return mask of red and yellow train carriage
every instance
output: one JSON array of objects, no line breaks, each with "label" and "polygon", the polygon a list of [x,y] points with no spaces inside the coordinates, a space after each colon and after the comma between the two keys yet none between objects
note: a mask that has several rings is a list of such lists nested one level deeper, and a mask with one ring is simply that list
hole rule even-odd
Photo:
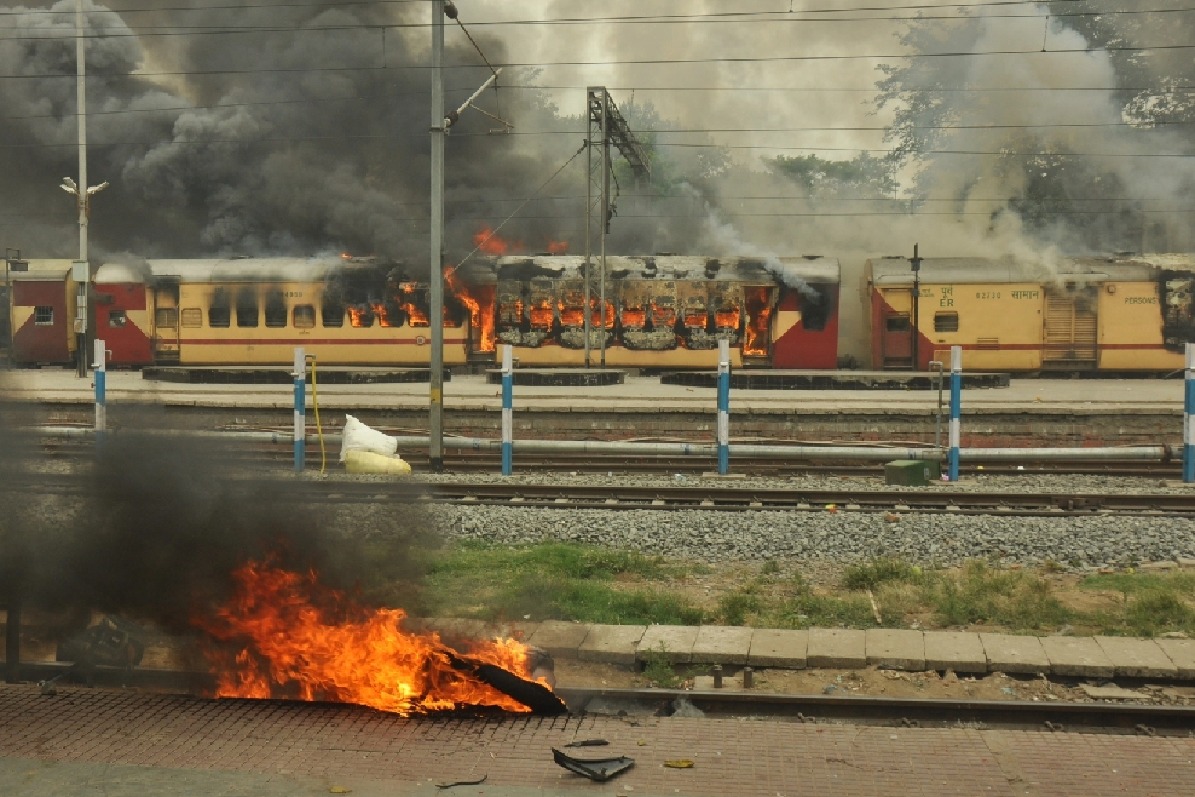
[{"label": "red and yellow train carriage", "polygon": [[1068,258],[1046,265],[1029,265],[1008,260],[931,258],[921,261],[918,296],[914,298],[914,274],[907,258],[870,259],[865,266],[873,362],[876,367],[926,369],[931,360],[947,362],[951,346],[962,346],[966,369],[1027,372],[1168,372],[1184,367],[1184,344],[1195,340],[1192,306],[1195,262],[1188,254],[1097,258]]}]

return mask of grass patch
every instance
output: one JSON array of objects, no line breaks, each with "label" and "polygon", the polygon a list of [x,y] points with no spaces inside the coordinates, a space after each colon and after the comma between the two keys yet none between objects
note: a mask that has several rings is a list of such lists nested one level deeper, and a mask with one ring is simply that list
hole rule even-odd
[{"label": "grass patch", "polygon": [[920,579],[921,569],[899,559],[890,557],[881,557],[862,564],[848,566],[844,571],[841,585],[850,590],[876,589],[881,584],[895,582],[912,582]]},{"label": "grass patch", "polygon": [[466,617],[488,620],[520,619],[529,615],[533,620],[556,619],[601,623],[629,623],[698,624],[705,620],[705,613],[684,599],[663,589],[619,587],[619,581],[643,581],[664,583],[683,574],[685,569],[668,565],[662,559],[627,551],[552,543],[517,547],[495,546],[471,543],[445,549],[435,561],[421,597],[420,611],[430,615]]},{"label": "grass patch", "polygon": [[1125,572],[1094,575],[1083,579],[1079,586],[1086,590],[1119,593],[1119,609],[1100,614],[1106,633],[1116,633],[1133,636],[1154,636],[1169,631],[1182,631],[1195,636],[1195,573],[1187,572],[1163,573]]},{"label": "grass patch", "polygon": [[1049,583],[1035,574],[1021,570],[997,570],[980,561],[971,561],[958,573],[936,573],[923,587],[922,599],[934,611],[943,626],[961,626],[978,624],[1003,626],[1015,630],[1039,630],[1056,628],[1075,619],[1074,614],[1055,596]]}]

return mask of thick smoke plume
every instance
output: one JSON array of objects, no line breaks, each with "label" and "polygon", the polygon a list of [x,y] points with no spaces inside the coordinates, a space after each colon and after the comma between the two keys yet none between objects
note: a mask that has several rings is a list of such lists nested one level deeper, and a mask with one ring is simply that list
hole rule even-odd
[{"label": "thick smoke plume", "polygon": [[[421,552],[431,548],[432,536],[409,509],[374,513],[366,523],[346,522],[344,514],[325,511],[256,482],[243,482],[229,475],[229,443],[203,443],[191,438],[122,432],[99,447],[92,467],[69,478],[82,489],[58,496],[46,489],[57,481],[38,450],[38,435],[20,430],[29,422],[14,407],[4,407],[0,438],[3,517],[0,521],[0,602],[19,594],[27,608],[72,612],[106,611],[175,631],[187,631],[195,613],[223,603],[232,593],[232,571],[249,560],[266,561],[300,572],[315,571],[325,585],[388,601],[405,598],[394,594],[397,585],[406,585],[405,606],[416,602]],[[156,413],[138,409],[138,426],[145,428],[167,420]]]}]

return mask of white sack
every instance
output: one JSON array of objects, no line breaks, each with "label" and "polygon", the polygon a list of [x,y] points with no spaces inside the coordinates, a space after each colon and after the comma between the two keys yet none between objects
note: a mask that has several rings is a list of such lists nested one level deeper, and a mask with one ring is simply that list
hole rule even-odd
[{"label": "white sack", "polygon": [[396,455],[398,441],[364,424],[351,415],[346,415],[346,420],[343,431],[340,461],[345,463],[347,453],[351,451],[365,451],[388,456]]}]

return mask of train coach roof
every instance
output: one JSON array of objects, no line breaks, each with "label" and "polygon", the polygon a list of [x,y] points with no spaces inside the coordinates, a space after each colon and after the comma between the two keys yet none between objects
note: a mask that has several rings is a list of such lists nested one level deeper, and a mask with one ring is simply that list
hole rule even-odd
[{"label": "train coach roof", "polygon": [[[1189,271],[1195,269],[1195,263],[1190,255],[1142,255],[1078,258],[1067,257],[1031,262],[1008,259],[966,258],[926,258],[922,260],[920,278],[922,282],[955,283],[1074,282],[1116,280],[1154,280],[1162,269]],[[913,274],[910,261],[902,256],[867,260],[867,273],[874,284],[913,284]]]},{"label": "train coach roof", "polygon": [[319,280],[339,269],[352,268],[356,261],[347,261],[335,256],[316,258],[283,258],[171,259],[117,259],[106,263],[97,273],[97,282],[141,281],[149,275],[156,278],[175,277],[184,282],[223,282],[302,281]]},{"label": "train coach roof", "polygon": [[[9,278],[14,281],[31,280],[64,279],[73,266],[74,261],[69,259],[51,259],[39,258],[37,259],[23,259],[28,268],[24,271],[8,270]],[[0,273],[0,280],[4,275]]]},{"label": "train coach roof", "polygon": [[[823,284],[840,282],[840,264],[836,258],[817,256],[783,257],[734,257],[716,258],[703,256],[658,255],[654,256],[606,256],[607,273],[625,278],[744,281],[749,280],[771,281],[778,276],[817,282]],[[582,278],[585,257],[572,255],[544,255],[540,256],[508,256],[492,259],[493,267],[499,278],[541,276],[558,279]],[[599,260],[598,256],[592,256],[595,267]]]}]

